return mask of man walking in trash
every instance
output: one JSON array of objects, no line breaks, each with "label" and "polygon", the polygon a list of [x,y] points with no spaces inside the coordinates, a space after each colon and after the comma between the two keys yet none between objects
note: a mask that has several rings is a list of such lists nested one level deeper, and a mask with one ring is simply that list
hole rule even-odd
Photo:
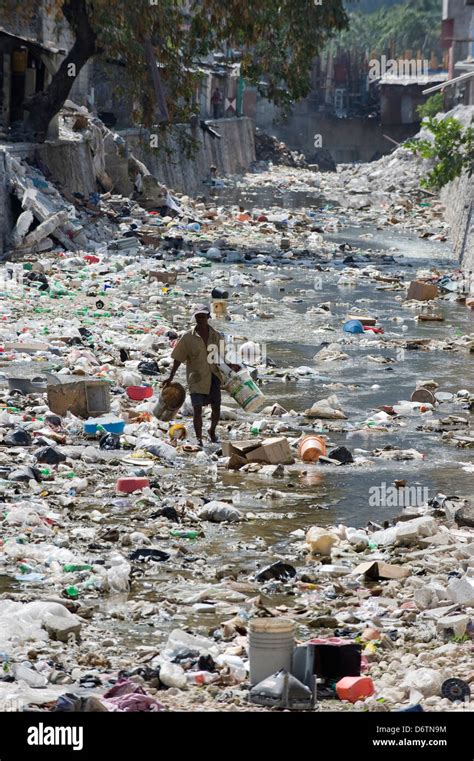
[{"label": "man walking in trash", "polygon": [[[173,350],[172,355],[174,362],[170,375],[163,383],[163,388],[171,383],[180,365],[186,362],[186,375],[193,408],[193,418],[194,428],[199,446],[203,447],[202,436],[202,410],[203,406],[211,405],[211,425],[209,429],[210,442],[217,443],[216,428],[220,418],[221,396],[221,385],[224,378],[223,374],[217,365],[210,360],[219,356],[219,348],[223,339],[222,335],[209,325],[210,311],[208,306],[201,304],[196,307],[193,316],[197,324],[193,329],[185,333],[178,342]],[[241,369],[238,365],[228,365],[235,370]]]}]

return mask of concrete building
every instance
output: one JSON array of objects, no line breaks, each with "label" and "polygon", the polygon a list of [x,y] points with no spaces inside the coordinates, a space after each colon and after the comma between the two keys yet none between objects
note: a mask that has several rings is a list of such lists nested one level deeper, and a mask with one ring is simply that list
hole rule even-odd
[{"label": "concrete building", "polygon": [[474,0],[443,0],[443,45],[448,52],[449,58],[449,88],[437,88],[445,91],[448,106],[453,106],[459,103],[474,105]]},{"label": "concrete building", "polygon": [[0,137],[7,138],[11,129],[19,126],[20,130],[25,117],[24,102],[27,97],[43,90],[47,87],[58,66],[62,56],[66,51],[50,42],[42,42],[24,35],[16,34],[0,26],[0,91],[1,95],[0,122]]},{"label": "concrete building", "polygon": [[426,80],[421,82],[419,77],[407,75],[408,76],[386,75],[381,78],[379,83],[380,91],[381,112],[380,121],[382,126],[403,125],[407,126],[414,125],[418,128],[420,118],[416,108],[426,101],[426,97],[423,93],[428,86],[448,81],[448,72],[427,73]]}]

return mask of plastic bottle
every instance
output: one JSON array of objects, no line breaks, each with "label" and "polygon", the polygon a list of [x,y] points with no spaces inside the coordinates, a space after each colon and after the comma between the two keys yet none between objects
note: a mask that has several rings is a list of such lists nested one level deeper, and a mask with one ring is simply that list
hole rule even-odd
[{"label": "plastic bottle", "polygon": [[183,668],[176,664],[165,661],[160,667],[160,672],[159,674],[160,682],[168,687],[175,687],[179,689],[184,689],[187,684],[187,679]]},{"label": "plastic bottle", "polygon": [[43,688],[47,686],[48,680],[44,675],[40,674],[24,665],[20,663],[12,665],[12,671],[17,681],[21,680],[27,683],[30,688]]},{"label": "plastic bottle", "polygon": [[63,567],[63,571],[67,573],[69,572],[80,571],[92,570],[92,565],[88,564],[65,564]]},{"label": "plastic bottle", "polygon": [[78,597],[79,595],[79,591],[77,587],[73,586],[69,586],[64,590],[64,594],[69,598],[74,599]]},{"label": "plastic bottle", "polygon": [[[219,679],[219,674],[206,671],[190,671],[185,674],[186,680],[188,684],[194,684],[198,685],[211,684]],[[161,670],[160,675],[161,677]]]},{"label": "plastic bottle", "polygon": [[114,566],[106,572],[110,590],[113,593],[127,592],[129,589],[129,579],[131,568],[129,564],[125,561]]},{"label": "plastic bottle", "polygon": [[216,663],[220,666],[227,666],[230,674],[238,683],[245,681],[247,677],[247,668],[243,660],[239,656],[223,654],[216,659]]},{"label": "plastic bottle", "polygon": [[268,427],[268,422],[265,420],[258,420],[253,422],[250,428],[252,434],[258,434]]},{"label": "plastic bottle", "polygon": [[184,538],[191,539],[196,539],[200,533],[196,530],[174,529],[170,531],[170,535],[174,537]]}]

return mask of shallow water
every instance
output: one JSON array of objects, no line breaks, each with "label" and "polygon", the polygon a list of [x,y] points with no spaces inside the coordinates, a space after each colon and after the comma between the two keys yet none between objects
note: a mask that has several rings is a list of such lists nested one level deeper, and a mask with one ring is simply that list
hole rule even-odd
[{"label": "shallow water", "polygon": [[[262,387],[269,404],[277,401],[288,409],[303,411],[316,400],[335,393],[347,415],[351,432],[327,432],[324,421],[309,422],[306,430],[321,430],[333,446],[344,444],[351,450],[360,449],[368,452],[388,446],[405,449],[414,448],[423,454],[423,460],[389,461],[378,459],[363,467],[295,463],[281,479],[188,465],[186,472],[192,479],[192,488],[213,499],[233,498],[234,504],[257,517],[244,524],[215,525],[205,523],[205,537],[186,544],[188,551],[185,566],[178,576],[163,564],[133,582],[132,596],[152,600],[173,599],[181,604],[171,619],[165,615],[159,627],[164,631],[179,625],[210,629],[229,616],[229,606],[224,614],[218,603],[205,610],[194,610],[192,601],[197,593],[216,586],[195,576],[196,568],[232,565],[251,577],[257,569],[281,557],[301,567],[292,552],[290,532],[314,525],[345,524],[358,527],[372,521],[381,524],[400,514],[404,506],[442,492],[448,494],[469,494],[473,476],[461,467],[472,460],[472,450],[460,449],[441,441],[441,433],[416,430],[428,416],[403,418],[400,425],[385,432],[359,428],[379,407],[410,398],[418,379],[434,378],[442,391],[455,392],[468,386],[473,376],[474,355],[444,351],[406,351],[400,355],[396,347],[360,346],[360,336],[348,336],[340,347],[351,359],[335,363],[318,362],[315,357],[323,342],[339,339],[345,319],[356,306],[377,317],[387,339],[426,338],[444,339],[472,331],[472,313],[459,303],[436,302],[433,310],[446,316],[442,323],[417,323],[413,318],[417,312],[403,305],[404,291],[378,290],[370,280],[363,279],[354,286],[337,286],[337,281],[344,266],[338,253],[328,272],[316,271],[314,260],[263,269],[254,264],[218,266],[199,272],[199,279],[186,284],[186,291],[202,299],[214,285],[228,286],[229,277],[236,272],[255,279],[258,284],[228,288],[241,299],[233,298],[229,309],[231,320],[215,320],[214,325],[226,333],[264,343],[267,355],[278,367],[289,368],[305,365],[316,368],[320,374],[294,381],[272,376]],[[364,235],[369,249],[396,256],[396,262],[381,261],[375,252],[370,262],[387,274],[403,275],[409,283],[420,266],[429,267],[435,259],[438,268],[454,269],[447,244],[421,240],[410,234],[360,227],[346,231],[353,245]],[[371,488],[390,487],[395,479],[406,479],[412,495],[395,506],[371,506]],[[148,641],[146,625],[142,621],[121,633],[133,642]],[[469,413],[458,405],[443,403],[431,417],[445,417],[452,413],[467,417]],[[324,302],[331,303],[331,313],[320,315],[308,314],[308,309]],[[268,320],[253,318],[251,309],[258,302],[258,308],[275,316]],[[394,364],[381,365],[368,361],[368,355],[394,358]],[[295,604],[292,596],[272,595],[272,604]],[[336,235],[324,236],[337,242],[348,241],[345,229]],[[360,269],[368,262],[353,252]],[[263,417],[258,413],[244,416],[249,421]],[[222,422],[221,437],[227,438],[226,424]],[[234,403],[225,395],[224,405],[234,407]],[[230,603],[235,614],[239,609],[238,601]],[[281,493],[268,497],[268,490]],[[299,430],[286,435],[300,436]],[[318,333],[323,326],[332,328]],[[392,321],[401,317],[402,323]]]}]

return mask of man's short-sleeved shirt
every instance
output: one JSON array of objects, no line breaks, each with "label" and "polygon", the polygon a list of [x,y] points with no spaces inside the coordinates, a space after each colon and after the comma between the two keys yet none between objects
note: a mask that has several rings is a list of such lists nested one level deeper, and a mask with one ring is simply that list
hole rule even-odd
[{"label": "man's short-sleeved shirt", "polygon": [[186,363],[186,376],[190,394],[209,394],[211,386],[212,374],[216,375],[222,384],[223,376],[218,366],[212,360],[221,355],[220,349],[224,337],[209,325],[209,337],[207,346],[195,328],[185,333],[180,339],[173,350],[171,357],[181,363]]}]

